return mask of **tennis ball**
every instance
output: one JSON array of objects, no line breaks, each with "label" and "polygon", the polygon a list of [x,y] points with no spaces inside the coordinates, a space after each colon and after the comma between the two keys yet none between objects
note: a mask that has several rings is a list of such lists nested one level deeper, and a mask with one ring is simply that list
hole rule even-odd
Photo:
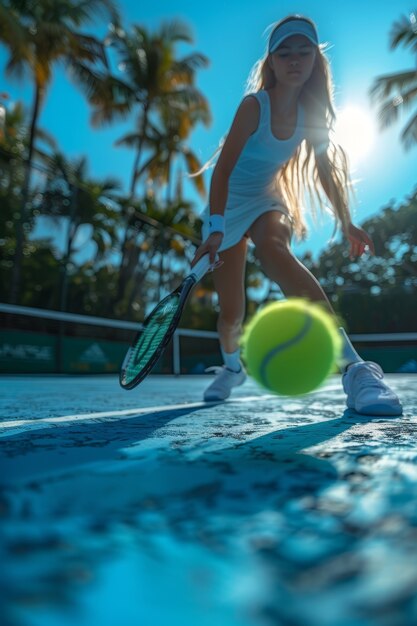
[{"label": "tennis ball", "polygon": [[275,302],[267,305],[255,315],[246,327],[242,339],[242,356],[247,365],[250,375],[263,386],[277,394],[294,396],[307,393],[315,389],[325,381],[329,374],[335,371],[335,363],[341,352],[342,342],[335,321],[321,306],[302,299],[291,298],[285,301]]}]

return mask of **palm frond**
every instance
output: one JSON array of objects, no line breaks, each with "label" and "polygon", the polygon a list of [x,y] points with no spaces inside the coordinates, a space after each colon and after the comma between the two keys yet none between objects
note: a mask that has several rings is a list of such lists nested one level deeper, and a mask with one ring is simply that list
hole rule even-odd
[{"label": "palm frond", "polygon": [[121,189],[121,184],[119,180],[113,177],[109,176],[100,182],[101,190],[101,194],[116,191]]},{"label": "palm frond", "polygon": [[374,82],[370,90],[371,99],[380,100],[390,96],[390,95],[394,90],[398,93],[403,91],[404,89],[417,83],[417,74],[416,70],[408,70],[408,71],[377,77]]},{"label": "palm frond", "polygon": [[401,136],[401,140],[406,150],[409,150],[417,144],[417,113],[411,119],[403,130]]},{"label": "palm frond", "polygon": [[111,22],[115,23],[120,19],[117,5],[111,0],[80,0],[76,5],[78,13],[82,18],[81,23],[94,20],[95,17],[100,15],[106,18],[110,18]]},{"label": "palm frond", "polygon": [[194,53],[182,58],[181,60],[175,61],[172,65],[175,70],[177,67],[180,74],[183,67],[194,71],[199,69],[208,67],[210,64],[209,58],[204,55],[200,53]]},{"label": "palm frond", "polygon": [[162,41],[172,44],[180,41],[189,43],[193,43],[194,40],[192,32],[189,26],[184,21],[174,19],[170,21],[164,22],[161,25],[157,35]]},{"label": "palm frond", "polygon": [[157,153],[153,153],[141,166],[141,167],[136,170],[135,175],[135,182],[137,182],[142,175],[148,170],[148,178],[152,179],[157,169],[160,158],[160,155]]},{"label": "palm frond", "polygon": [[149,45],[150,36],[146,28],[135,23],[132,27],[132,34],[129,38],[131,43],[135,39],[138,44],[143,45],[147,43]]},{"label": "palm frond", "polygon": [[93,127],[100,127],[117,121],[118,120],[124,121],[130,113],[130,107],[125,103],[121,103],[117,104],[113,104],[110,106],[97,106],[91,115],[91,123]]},{"label": "palm frond", "polygon": [[390,47],[393,49],[400,45],[411,48],[416,54],[417,50],[417,17],[416,13],[410,13],[410,16],[403,16],[397,21],[393,25],[390,35]]},{"label": "palm frond", "polygon": [[87,98],[94,109],[91,119],[93,126],[99,126],[106,123],[110,123],[117,119],[125,119],[130,112],[133,102],[135,102],[135,97],[131,89],[127,84],[113,76],[95,71],[90,67],[81,62],[71,62],[71,73],[76,82],[82,87]]},{"label": "palm frond", "polygon": [[19,79],[23,79],[27,71],[27,62],[33,64],[32,57],[28,55],[22,56],[21,51],[11,50],[5,69],[6,75],[13,76]]},{"label": "palm frond", "polygon": [[105,91],[104,82],[106,77],[100,72],[96,71],[89,66],[82,62],[69,59],[68,64],[70,71],[71,78],[80,86],[81,86],[87,98],[91,103],[101,99],[99,98],[103,96],[104,89]]},{"label": "palm frond", "polygon": [[15,14],[10,8],[0,3],[0,41],[4,42],[10,49],[14,55],[21,57],[25,57],[29,52],[27,45],[25,28],[23,28]]},{"label": "palm frond", "polygon": [[180,111],[188,111],[195,108],[195,109],[204,108],[207,104],[206,100],[199,90],[194,87],[189,87],[181,87],[175,90],[162,93],[158,98],[158,102],[161,104],[167,103],[171,107],[179,110]]},{"label": "palm frond", "polygon": [[43,129],[37,128],[35,131],[35,137],[40,140],[47,144],[49,147],[55,151],[59,148],[55,139],[50,133]]},{"label": "palm frond", "polygon": [[85,156],[81,156],[78,160],[75,160],[72,166],[74,170],[75,175],[77,179],[82,180],[86,179],[87,175],[88,167],[87,157],[84,155]]},{"label": "palm frond", "polygon": [[71,35],[68,39],[68,48],[69,56],[80,61],[89,61],[92,63],[96,63],[97,61],[101,61],[105,67],[108,67],[108,61],[104,44],[93,36],[89,36],[77,33],[71,33]]},{"label": "palm frond", "polygon": [[162,134],[159,128],[148,118],[147,124],[146,135],[146,139],[151,142],[155,142],[161,140],[162,138]]},{"label": "palm frond", "polygon": [[407,91],[403,91],[397,96],[382,103],[382,105],[378,113],[381,128],[385,128],[393,124],[398,118],[400,113],[412,106],[417,99],[417,84]]},{"label": "palm frond", "polygon": [[398,106],[396,106],[392,101],[388,101],[381,106],[378,112],[378,117],[379,125],[381,129],[387,128],[397,121],[399,114]]},{"label": "palm frond", "polygon": [[114,145],[118,147],[121,146],[126,146],[130,148],[133,147],[137,148],[139,146],[141,139],[140,133],[136,132],[131,132],[133,133],[128,133],[124,135],[114,142]]}]

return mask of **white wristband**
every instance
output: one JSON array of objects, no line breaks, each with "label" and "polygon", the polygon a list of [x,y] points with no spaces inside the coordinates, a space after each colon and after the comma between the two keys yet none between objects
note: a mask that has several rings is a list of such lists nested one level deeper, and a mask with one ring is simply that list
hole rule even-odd
[{"label": "white wristband", "polygon": [[224,236],[225,230],[225,219],[223,215],[217,214],[210,214],[209,221],[209,231],[210,235],[214,233],[215,232],[219,232],[223,234]]}]

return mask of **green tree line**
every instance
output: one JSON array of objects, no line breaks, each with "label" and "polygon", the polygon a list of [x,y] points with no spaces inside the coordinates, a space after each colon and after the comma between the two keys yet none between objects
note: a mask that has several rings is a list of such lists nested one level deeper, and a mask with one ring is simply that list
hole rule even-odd
[{"label": "green tree line", "polygon": [[[2,215],[0,230],[0,299],[4,302],[103,316],[141,320],[158,299],[175,286],[193,256],[194,246],[198,244],[199,221],[183,187],[184,175],[197,171],[202,165],[188,143],[197,124],[209,126],[211,119],[209,101],[196,85],[198,72],[208,66],[208,57],[197,51],[179,57],[178,44],[194,44],[190,26],[175,20],[163,22],[153,33],[141,24],[122,24],[117,5],[110,0],[37,0],[0,0],[0,41],[8,52],[6,75],[32,81],[33,101],[9,107],[6,94],[0,94],[0,195]],[[417,239],[414,225],[416,198],[415,191],[398,206],[387,206],[365,224],[377,243],[377,255],[358,266],[347,259],[341,245],[335,244],[314,261],[310,254],[303,259],[324,285],[335,306],[353,330],[360,330],[366,307],[375,308],[371,331],[408,327],[407,306],[400,306],[400,300],[415,297]],[[73,161],[60,151],[55,139],[38,123],[57,64],[64,65],[90,105],[92,126],[98,128],[125,120],[131,124],[131,130],[118,139],[115,146],[126,146],[132,149],[132,166],[128,190],[122,189],[120,182],[111,178],[96,179],[90,175],[87,156]],[[400,111],[416,101],[416,73],[410,72],[376,78],[370,92],[379,106],[382,126],[395,122]],[[210,276],[196,290],[182,322],[187,327],[213,328],[215,319],[215,300]],[[252,313],[260,303],[256,288],[263,282],[256,256],[251,252],[247,271],[248,313]],[[391,46],[405,45],[415,52],[417,33],[406,17],[393,25]],[[65,231],[64,243],[59,246],[55,237],[34,236],[40,221]],[[417,142],[417,115],[408,121],[401,138],[407,150]],[[378,318],[377,310],[384,298],[392,301],[390,321]],[[208,196],[202,176],[189,179],[202,199]],[[100,20],[108,28],[102,40],[87,31]]]}]

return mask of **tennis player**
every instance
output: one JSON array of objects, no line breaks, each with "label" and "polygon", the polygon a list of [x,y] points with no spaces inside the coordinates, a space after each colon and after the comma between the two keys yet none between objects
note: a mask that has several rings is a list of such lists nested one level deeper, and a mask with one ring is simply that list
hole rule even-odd
[{"label": "tennis player", "polygon": [[[279,285],[286,297],[304,297],[323,304],[331,313],[335,314],[319,283],[291,252],[292,235],[301,240],[307,233],[302,211],[304,189],[324,207],[321,190],[328,199],[336,220],[349,244],[351,257],[361,256],[366,250],[374,254],[373,242],[365,231],[352,223],[348,203],[349,177],[347,162],[343,149],[331,141],[329,134],[335,123],[335,114],[332,102],[333,85],[328,61],[320,44],[316,27],[310,19],[293,14],[277,23],[269,36],[267,53],[255,66],[249,78],[247,94],[240,104],[227,137],[213,158],[219,154],[211,179],[209,204],[203,213],[202,243],[196,252],[192,266],[208,251],[212,262],[218,252],[221,264],[212,275],[218,296],[220,311],[217,325],[224,364],[203,396],[206,401],[225,400],[230,394],[232,389],[245,381],[246,373],[240,358],[239,340],[245,313],[244,277],[248,237],[256,247],[256,253],[265,274]],[[340,365],[348,407],[369,415],[401,415],[401,402],[384,381],[381,366],[372,362],[364,362],[354,349],[344,329],[340,328],[343,344],[343,361]],[[211,165],[210,160],[198,174]]]}]

